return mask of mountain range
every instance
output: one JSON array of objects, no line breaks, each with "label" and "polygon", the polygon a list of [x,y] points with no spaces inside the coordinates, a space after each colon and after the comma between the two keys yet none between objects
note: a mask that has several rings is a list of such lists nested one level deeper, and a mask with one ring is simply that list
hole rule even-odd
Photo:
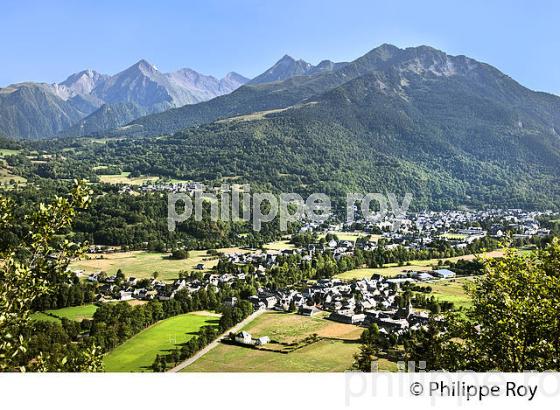
[{"label": "mountain range", "polygon": [[170,73],[162,73],[153,65],[144,60],[140,61],[123,71],[112,76],[99,73],[93,70],[86,70],[70,75],[64,82],[51,84],[26,82],[12,85],[0,89],[0,131],[12,137],[29,138],[42,138],[60,135],[78,135],[93,134],[122,125],[143,115],[160,112],[171,108],[205,101],[221,95],[229,93],[248,81],[245,77],[233,72],[227,74],[223,79],[201,74],[193,70],[186,68]]},{"label": "mountain range", "polygon": [[427,46],[402,49],[389,45],[382,45],[351,62],[326,64],[321,69],[286,56],[260,76],[229,94],[204,102],[142,117],[114,131],[114,135],[144,135],[142,140],[123,138],[99,147],[97,143],[88,158],[117,164],[145,175],[163,175],[196,180],[221,179],[244,181],[278,191],[323,192],[338,196],[346,192],[412,192],[415,196],[414,207],[449,208],[461,205],[547,207],[556,208],[560,195],[560,98],[554,95],[529,90],[492,66],[465,56],[453,56]]},{"label": "mountain range", "polygon": [[[109,138],[105,144],[93,144],[87,139],[69,139],[77,151],[67,150],[58,171],[46,174],[59,175],[65,164],[88,163],[83,169],[111,165],[139,174],[215,182],[234,181],[254,184],[260,189],[288,192],[324,192],[340,198],[346,192],[413,192],[415,208],[448,209],[460,206],[494,206],[559,209],[560,199],[560,96],[530,90],[490,65],[462,55],[454,56],[427,46],[400,48],[385,43],[350,62],[337,63],[326,60],[315,66],[304,61],[285,56],[262,74],[229,93],[201,102],[164,110],[166,103],[177,106],[187,101],[186,92],[167,93],[168,99],[157,97],[167,84],[179,82],[175,76],[160,75],[154,67],[142,61],[133,69],[147,73],[140,79],[151,78],[145,82],[124,80],[136,76],[124,75],[109,79],[91,73],[58,86],[32,85],[38,89],[34,99],[71,108],[66,117],[57,117],[51,121],[70,123],[98,100],[111,101],[88,116],[90,122],[106,136],[134,136],[142,138]],[[114,128],[127,115],[138,118]],[[82,134],[80,130],[69,128],[71,137]],[[128,101],[129,93],[134,94],[135,102]]]}]

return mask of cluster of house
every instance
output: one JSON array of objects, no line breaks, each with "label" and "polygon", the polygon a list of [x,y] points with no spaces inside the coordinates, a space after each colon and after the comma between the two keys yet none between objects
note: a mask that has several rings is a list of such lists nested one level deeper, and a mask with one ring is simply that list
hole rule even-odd
[{"label": "cluster of house", "polygon": [[183,182],[157,182],[149,182],[139,186],[130,185],[126,184],[120,187],[119,193],[123,194],[130,193],[137,191],[145,193],[152,192],[161,192],[184,193],[192,195],[198,191],[204,192],[207,188],[203,183],[189,181]]},{"label": "cluster of house", "polygon": [[[321,279],[299,291],[292,289],[259,289],[257,294],[248,298],[256,309],[295,310],[301,314],[310,316],[322,311],[329,313],[329,318],[339,322],[360,325],[377,323],[382,332],[399,333],[426,323],[428,319],[427,313],[416,312],[409,306],[398,306],[396,297],[402,283],[413,281],[423,282],[438,279],[452,279],[457,275],[449,269],[441,269],[421,271],[406,271],[404,267],[402,274],[392,278],[384,278],[374,274],[372,278],[346,282],[336,279]],[[97,271],[87,276],[87,281],[99,283],[99,300],[171,300],[178,291],[185,289],[191,294],[213,286],[217,288],[247,279],[247,274],[265,278],[271,268],[276,265],[279,255],[300,255],[302,263],[313,260],[314,255],[328,251],[337,260],[346,255],[353,255],[356,249],[373,250],[379,245],[376,241],[333,240],[311,244],[303,248],[287,247],[281,250],[239,252],[222,255],[222,259],[238,266],[229,273],[219,274],[211,271],[201,278],[192,276],[187,279],[178,279],[171,284],[153,279],[120,278],[115,275],[109,276]],[[399,218],[400,228],[396,231],[382,230],[395,221],[389,217],[375,226],[375,232],[381,230],[385,249],[403,246],[412,249],[425,249],[436,239],[445,240],[459,248],[485,236],[501,237],[507,230],[518,235],[548,235],[548,231],[540,227],[538,220],[543,213],[518,210],[492,210],[473,212],[463,211],[429,212],[420,213]],[[267,341],[254,339],[249,334],[235,334],[236,343],[257,345]],[[308,223],[301,230],[318,231],[325,228]],[[110,252],[115,250],[92,246],[90,253]],[[235,297],[223,302],[232,307],[239,303]],[[351,227],[332,224],[328,229],[337,230]],[[241,268],[242,264],[252,266],[250,273]],[[373,233],[373,227],[365,223],[365,230]],[[85,275],[84,271],[75,271],[78,276]],[[199,264],[196,269],[204,269],[204,265]]]},{"label": "cluster of house", "polygon": [[133,185],[125,184],[120,187],[119,193],[124,194],[124,193],[141,192],[145,193],[152,192],[184,193],[193,196],[196,192],[203,193],[210,193],[218,195],[223,192],[231,192],[231,189],[235,189],[239,191],[243,191],[243,186],[236,184],[223,184],[219,186],[209,186],[199,182],[191,181],[173,182],[158,181],[154,182],[147,182],[141,185]]},{"label": "cluster of house", "polygon": [[[481,211],[449,211],[412,213],[405,216],[396,217],[390,214],[374,222],[359,219],[352,224],[344,224],[342,229],[349,229],[357,225],[362,226],[365,232],[380,232],[388,242],[385,248],[401,246],[414,250],[427,249],[436,240],[444,240],[457,249],[465,248],[474,241],[489,236],[496,238],[501,238],[508,232],[513,233],[513,238],[526,239],[536,236],[544,237],[550,234],[550,230],[540,227],[539,217],[546,215],[553,215],[552,211],[526,211],[519,209],[494,209]],[[311,230],[310,226],[304,226],[303,231]],[[480,228],[485,225],[487,229]]]},{"label": "cluster of house", "polygon": [[[139,280],[134,277],[129,277],[125,279],[121,279],[114,275],[107,276],[101,271],[91,273],[87,276],[86,281],[99,284],[97,289],[98,293],[98,301],[102,302],[118,300],[125,301],[134,299],[143,300],[152,300],[158,298],[162,300],[168,295],[169,285],[155,279],[147,279]],[[78,276],[83,275],[83,271],[79,270],[73,272]]]},{"label": "cluster of house", "polygon": [[372,249],[378,245],[374,242],[362,242],[357,245],[352,241],[343,240],[339,241],[333,239],[326,243],[318,243],[310,244],[304,248],[290,247],[280,250],[267,250],[266,253],[259,250],[253,250],[249,252],[237,252],[224,254],[223,259],[229,262],[239,265],[251,264],[257,267],[257,273],[264,275],[266,268],[275,265],[279,255],[300,255],[302,262],[310,262],[315,254],[329,251],[337,261],[344,255],[353,255],[356,246],[364,250]]},{"label": "cluster of house", "polygon": [[[154,278],[146,279],[138,279],[134,277],[120,278],[116,275],[107,275],[101,271],[93,272],[86,276],[84,270],[74,270],[73,273],[78,277],[85,277],[86,282],[97,283],[98,301],[104,302],[109,301],[125,301],[134,299],[147,301],[156,299],[163,301],[173,299],[176,293],[184,289],[192,294],[202,289],[219,288],[238,280],[245,280],[246,275],[242,272],[221,274],[213,273],[208,273],[204,275],[203,279],[192,277],[188,279],[181,278],[177,279],[171,283],[166,283]],[[204,265],[200,264],[195,268],[200,269],[204,269]]]},{"label": "cluster of house", "polygon": [[372,323],[376,323],[381,331],[387,333],[401,333],[410,329],[414,329],[427,323],[429,318],[427,313],[422,311],[416,311],[410,306],[399,306],[396,296],[400,293],[399,281],[384,278],[375,274],[371,279],[354,280],[350,283],[335,279],[322,279],[309,286],[302,292],[289,289],[278,290],[266,289],[259,289],[258,294],[247,298],[253,305],[254,309],[270,309],[282,311],[289,311],[294,309],[300,314],[306,316],[312,316],[320,312],[329,312],[328,319],[342,323],[367,326]]}]

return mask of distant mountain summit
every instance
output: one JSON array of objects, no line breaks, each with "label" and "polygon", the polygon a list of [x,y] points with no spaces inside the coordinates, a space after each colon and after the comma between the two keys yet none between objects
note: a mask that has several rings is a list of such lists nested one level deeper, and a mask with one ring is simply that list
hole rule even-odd
[{"label": "distant mountain summit", "polygon": [[224,78],[219,80],[187,68],[170,73],[162,73],[152,64],[143,59],[130,67],[112,76],[87,69],[71,75],[61,83],[48,84],[42,83],[22,83],[0,88],[0,131],[12,137],[31,138],[42,138],[57,135],[81,135],[97,133],[120,126],[143,115],[161,112],[170,108],[202,102],[231,92],[249,80],[236,73],[228,73]]},{"label": "distant mountain summit", "polygon": [[208,100],[220,95],[227,94],[231,92],[250,80],[236,73],[232,72],[228,73],[224,78],[219,80],[212,76],[204,75],[197,72],[191,69],[185,68],[172,73],[166,74],[170,82],[180,88],[189,90],[193,97],[198,102]]},{"label": "distant mountain summit", "polygon": [[249,82],[251,84],[257,84],[266,83],[285,80],[292,77],[302,75],[306,75],[313,66],[303,60],[296,60],[288,55],[284,55],[281,59],[276,62],[273,66]]},{"label": "distant mountain summit", "polygon": [[286,57],[266,72],[267,79],[287,77],[283,80],[261,83],[252,82],[228,94],[205,102],[139,118],[116,133],[142,134],[142,155],[135,149],[136,139],[121,139],[119,150],[133,153],[140,173],[150,175],[166,169],[176,178],[202,179],[234,176],[241,183],[251,182],[281,192],[322,192],[342,199],[346,192],[392,192],[401,195],[412,192],[416,209],[452,209],[458,206],[557,209],[560,197],[560,96],[530,90],[490,65],[462,55],[454,56],[427,46],[401,49],[390,45],[383,45],[348,63],[337,66],[325,61],[313,68]]},{"label": "distant mountain summit", "polygon": [[64,81],[60,85],[64,86],[73,92],[77,94],[90,94],[95,87],[99,84],[109,79],[110,76],[102,74],[90,69],[88,69],[71,75]]}]

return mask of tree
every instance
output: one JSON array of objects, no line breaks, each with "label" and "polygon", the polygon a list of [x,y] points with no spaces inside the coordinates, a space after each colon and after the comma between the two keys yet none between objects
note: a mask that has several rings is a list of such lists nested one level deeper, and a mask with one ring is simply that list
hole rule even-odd
[{"label": "tree", "polygon": [[[40,203],[37,210],[25,216],[25,221],[30,231],[16,244],[3,245],[0,256],[5,261],[0,269],[0,371],[95,371],[103,369],[99,349],[93,346],[77,355],[60,359],[42,353],[30,360],[24,360],[32,325],[30,315],[34,301],[43,296],[54,293],[63,284],[69,284],[71,277],[66,268],[71,260],[81,255],[85,250],[85,244],[78,244],[70,241],[67,234],[79,209],[86,208],[90,201],[90,192],[85,183],[76,181],[75,186],[67,198],[55,197],[53,202],[49,204]],[[15,205],[12,201],[0,196],[0,237],[5,237],[4,233],[16,230],[22,223],[15,216]]]},{"label": "tree", "polygon": [[[433,361],[428,367],[437,370],[459,371],[463,370],[515,372],[532,371],[560,371],[560,242],[555,238],[545,249],[527,254],[521,254],[512,249],[506,251],[504,258],[485,261],[485,274],[466,290],[472,298],[473,306],[465,315],[448,314],[443,327],[437,332],[430,335],[422,345],[423,355]],[[407,353],[412,357],[418,358],[418,349],[410,346]]]},{"label": "tree", "polygon": [[380,351],[379,338],[380,340],[380,332],[377,324],[373,324],[362,332],[361,339],[362,344],[360,347],[360,351],[355,355],[354,360],[353,369],[365,372],[370,372],[372,369],[372,364],[378,359]]},{"label": "tree", "polygon": [[183,248],[184,249],[177,249],[173,250],[171,257],[173,259],[183,260],[189,258],[189,254],[188,250]]}]

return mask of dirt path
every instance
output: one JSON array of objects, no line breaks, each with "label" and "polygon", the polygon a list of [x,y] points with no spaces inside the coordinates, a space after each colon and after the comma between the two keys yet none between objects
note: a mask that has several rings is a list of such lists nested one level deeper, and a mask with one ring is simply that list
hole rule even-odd
[{"label": "dirt path", "polygon": [[190,365],[203,356],[218,345],[223,338],[232,332],[234,333],[239,331],[249,323],[266,311],[267,310],[258,310],[233,327],[228,330],[221,335],[216,339],[201,350],[196,353],[195,355],[180,363],[176,366],[167,371],[169,372],[178,372]]}]

